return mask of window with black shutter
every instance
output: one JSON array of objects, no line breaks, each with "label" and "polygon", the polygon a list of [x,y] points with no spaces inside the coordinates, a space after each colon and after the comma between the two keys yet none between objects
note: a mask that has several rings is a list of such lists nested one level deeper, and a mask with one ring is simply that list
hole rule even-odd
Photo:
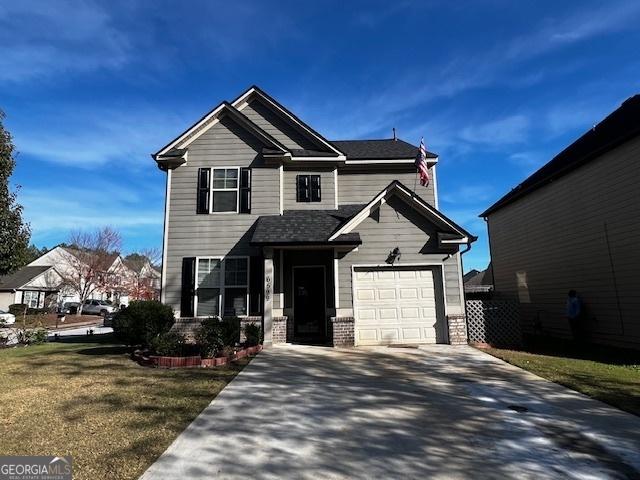
[{"label": "window with black shutter", "polygon": [[210,199],[210,180],[211,168],[200,168],[198,171],[197,204],[197,214],[204,214],[209,213]]},{"label": "window with black shutter", "polygon": [[297,189],[297,202],[321,202],[321,186],[320,175],[297,175],[296,179]]},{"label": "window with black shutter", "polygon": [[251,170],[248,168],[241,168],[240,173],[240,213],[250,213],[251,209]]}]

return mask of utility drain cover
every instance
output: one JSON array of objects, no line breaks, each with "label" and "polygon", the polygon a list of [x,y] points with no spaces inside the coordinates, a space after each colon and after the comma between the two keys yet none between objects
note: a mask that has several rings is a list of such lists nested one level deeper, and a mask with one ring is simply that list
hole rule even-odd
[{"label": "utility drain cover", "polygon": [[519,405],[509,405],[507,408],[514,411],[518,413],[524,413],[529,411],[529,409],[527,407]]}]

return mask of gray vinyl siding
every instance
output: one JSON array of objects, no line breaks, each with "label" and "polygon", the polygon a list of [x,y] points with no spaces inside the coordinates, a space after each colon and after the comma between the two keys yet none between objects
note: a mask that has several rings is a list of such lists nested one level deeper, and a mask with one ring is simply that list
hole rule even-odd
[{"label": "gray vinyl siding", "polygon": [[[249,246],[249,229],[260,215],[279,213],[279,169],[272,167],[266,167],[258,157],[263,146],[254,137],[231,121],[223,117],[221,122],[208,130],[188,147],[188,162],[172,171],[168,229],[165,301],[177,311],[180,307],[182,257],[241,255],[261,255],[260,251]],[[196,194],[198,169],[204,167],[218,167],[223,166],[252,167],[251,214],[196,214]]]},{"label": "gray vinyl siding", "polygon": [[[528,329],[538,321],[544,331],[561,336],[569,334],[565,311],[567,291],[575,288],[584,302],[589,332],[597,342],[623,344],[637,347],[640,343],[640,248],[640,199],[638,185],[640,174],[640,139],[635,139],[541,188],[490,215],[488,220],[496,293],[517,300],[521,298],[521,318]],[[517,274],[527,283],[518,288]]]},{"label": "gray vinyl siding", "polygon": [[[340,308],[352,308],[352,265],[384,265],[390,251],[399,246],[401,254],[400,260],[396,262],[397,266],[419,263],[431,263],[441,264],[444,271],[444,289],[446,302],[449,307],[461,307],[460,273],[458,268],[456,247],[447,251],[439,248],[437,243],[437,229],[400,200],[392,197],[384,204],[374,213],[354,229],[360,234],[362,242],[357,251],[347,252],[339,261],[339,292]],[[448,258],[448,253],[453,254]]]},{"label": "gray vinyl siding", "polygon": [[[338,170],[338,201],[339,205],[351,204],[364,204],[369,202],[374,196],[378,194],[394,180],[398,180],[411,190],[414,190],[416,175],[416,168],[412,165],[397,167],[392,170],[390,169],[382,170],[371,165],[367,170]],[[418,195],[431,205],[435,205],[433,185],[432,183],[426,188],[417,183],[415,190]],[[430,168],[430,177],[433,179],[432,173]]]},{"label": "gray vinyl siding", "polygon": [[288,148],[295,149],[317,149],[311,141],[266,107],[258,100],[253,100],[245,107],[240,111],[253,122],[270,135]]},{"label": "gray vinyl siding", "polygon": [[[336,209],[335,198],[335,182],[333,169],[329,170],[314,169],[312,170],[301,170],[285,170],[283,177],[283,201],[284,209],[306,210],[331,209]],[[321,202],[296,202],[296,177],[301,174],[308,175],[320,175],[321,179]]]}]

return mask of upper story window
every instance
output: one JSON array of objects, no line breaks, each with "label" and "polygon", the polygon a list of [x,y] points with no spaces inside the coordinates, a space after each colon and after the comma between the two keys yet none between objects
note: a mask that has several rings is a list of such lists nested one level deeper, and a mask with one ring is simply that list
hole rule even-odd
[{"label": "upper story window", "polygon": [[297,175],[296,179],[297,189],[297,202],[321,202],[321,184],[320,175]]},{"label": "upper story window", "polygon": [[251,170],[248,168],[232,167],[222,168],[201,168],[198,172],[197,203],[197,213],[250,213]]}]

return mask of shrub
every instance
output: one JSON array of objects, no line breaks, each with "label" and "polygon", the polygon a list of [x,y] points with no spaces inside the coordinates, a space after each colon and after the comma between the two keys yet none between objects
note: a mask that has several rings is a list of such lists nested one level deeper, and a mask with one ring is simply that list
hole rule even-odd
[{"label": "shrub", "polygon": [[261,327],[254,323],[250,323],[245,326],[244,330],[246,341],[246,346],[255,346],[259,344],[261,340]]},{"label": "shrub", "polygon": [[43,328],[38,328],[34,329],[23,329],[17,331],[17,339],[18,343],[27,345],[41,344],[47,342],[47,330]]},{"label": "shrub", "polygon": [[236,317],[224,317],[221,323],[222,327],[222,338],[224,346],[229,346],[234,347],[240,340],[240,334],[241,328],[240,323],[240,319]]},{"label": "shrub", "polygon": [[41,315],[49,313],[48,308],[33,308],[29,307],[25,304],[11,304],[8,308],[8,312],[16,316],[16,317],[25,315]]},{"label": "shrub", "polygon": [[186,342],[184,336],[177,332],[170,331],[162,333],[151,339],[150,345],[151,349],[156,355],[165,356],[181,356],[185,349],[185,344]]},{"label": "shrub", "polygon": [[17,317],[26,314],[27,309],[27,305],[25,304],[10,304],[8,308],[9,313],[10,313]]},{"label": "shrub", "polygon": [[174,323],[174,315],[171,307],[164,305],[158,301],[132,301],[129,306],[117,312],[113,320],[113,328],[115,336],[123,342],[129,345],[138,345],[149,346],[152,339],[161,334],[168,332]]},{"label": "shrub", "polygon": [[200,350],[201,355],[206,358],[214,358],[222,349],[224,345],[223,332],[223,327],[222,322],[214,318],[210,318],[202,321],[200,328],[196,331],[195,336],[196,343]]}]

